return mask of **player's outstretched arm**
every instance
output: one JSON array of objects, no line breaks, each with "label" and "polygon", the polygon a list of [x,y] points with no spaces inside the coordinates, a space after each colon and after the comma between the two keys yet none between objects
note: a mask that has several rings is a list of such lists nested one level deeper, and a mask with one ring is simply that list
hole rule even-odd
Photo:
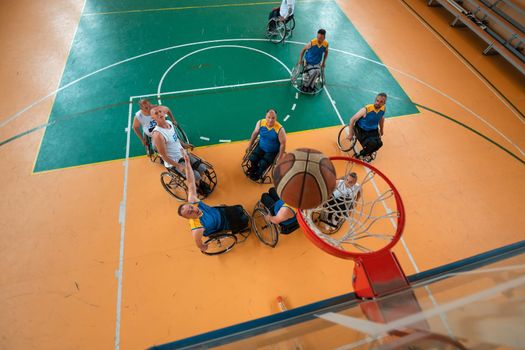
[{"label": "player's outstretched arm", "polygon": [[349,130],[348,139],[352,139],[354,131],[354,126],[357,120],[365,116],[366,114],[366,109],[363,107],[355,114],[352,117],[349,122]]},{"label": "player's outstretched arm", "polygon": [[194,230],[192,232],[193,237],[198,248],[203,252],[205,252],[207,249],[207,244],[205,244],[202,242],[202,238],[204,233],[204,229],[202,228]]},{"label": "player's outstretched arm", "polygon": [[181,149],[185,163],[185,169],[186,183],[188,190],[188,202],[193,203],[197,201],[198,201],[197,191],[196,189],[195,178],[188,153],[183,149]]},{"label": "player's outstretched arm", "polygon": [[384,122],[385,118],[383,117],[382,117],[379,122],[380,131],[380,135],[383,136],[384,132]]},{"label": "player's outstretched arm", "polygon": [[286,133],[284,128],[283,126],[279,132],[278,137],[280,145],[279,154],[278,152],[277,160],[281,159],[282,156],[284,156],[286,147]]}]

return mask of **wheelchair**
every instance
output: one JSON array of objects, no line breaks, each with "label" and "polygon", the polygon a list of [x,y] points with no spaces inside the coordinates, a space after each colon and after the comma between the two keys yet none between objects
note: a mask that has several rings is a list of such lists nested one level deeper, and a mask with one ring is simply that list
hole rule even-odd
[{"label": "wheelchair", "polygon": [[[144,135],[148,141],[148,145],[146,147],[146,151],[150,161],[154,163],[158,161],[161,164],[163,164],[163,160],[157,152],[153,145],[151,137]],[[190,144],[189,139],[187,135],[178,122],[176,126],[175,124],[175,131],[177,135],[182,142],[186,144]],[[153,127],[150,131],[151,132],[153,131]]]},{"label": "wheelchair", "polygon": [[[160,174],[160,180],[163,187],[166,191],[180,201],[186,201],[188,189],[186,183],[186,177],[178,172],[172,166]],[[202,163],[206,168],[201,179],[209,186],[210,192],[205,194],[198,191],[198,198],[202,200],[208,197],[214,190],[217,184],[217,176],[211,164],[192,153],[192,157],[196,158],[196,160],[192,165],[192,167],[195,171]]]},{"label": "wheelchair", "polygon": [[252,180],[248,174],[248,170],[251,166],[251,162],[249,158],[259,143],[259,138],[257,138],[248,152],[244,156],[242,160],[241,167],[245,175],[251,180],[257,183],[262,184],[272,184],[272,179],[271,174],[277,159],[277,157],[271,165],[262,173],[260,178],[256,181]]},{"label": "wheelchair", "polygon": [[270,222],[264,217],[271,214],[270,210],[260,201],[258,201],[254,209],[252,216],[252,225],[256,235],[261,242],[268,246],[274,248],[278,242],[279,234],[289,234],[291,233],[299,228],[299,224],[297,220],[293,223],[286,225],[281,224],[277,225]]},{"label": "wheelchair", "polygon": [[336,220],[332,220],[328,212],[327,203],[326,201],[323,205],[327,210],[313,211],[311,215],[312,216],[312,220],[319,229],[323,234],[332,235],[339,231],[346,219],[343,216],[332,213],[332,215],[337,215]]},{"label": "wheelchair", "polygon": [[[347,152],[352,151],[354,152],[354,156],[358,154],[363,148],[360,140],[359,139],[359,129],[355,127],[360,119],[358,119],[354,125],[354,131],[352,139],[349,141],[347,137],[349,133],[349,125],[346,125],[341,128],[338,134],[338,139],[337,141],[339,149],[343,152]],[[377,151],[371,154],[366,156],[360,157],[364,162],[370,163],[375,159],[377,155]]]},{"label": "wheelchair", "polygon": [[321,67],[320,70],[320,74],[316,78],[314,91],[303,91],[303,82],[304,74],[308,73],[308,70],[305,70],[306,64],[304,60],[303,63],[294,67],[292,71],[291,78],[291,83],[294,88],[301,93],[304,94],[314,95],[320,93],[323,89],[326,83],[325,76],[325,68]]},{"label": "wheelchair", "polygon": [[[282,20],[277,17],[270,19],[267,24],[266,29],[266,36],[269,40],[271,42],[275,44],[282,43],[289,37],[293,36],[293,31],[295,27],[295,20],[293,14],[286,19],[287,20]],[[272,25],[274,26],[275,30],[269,30]]]},{"label": "wheelchair", "polygon": [[251,218],[244,208],[240,205],[230,206],[223,205],[215,207],[223,212],[223,216],[229,223],[229,229],[215,232],[204,237],[204,243],[208,245],[207,250],[202,254],[209,255],[217,255],[225,253],[231,250],[237,243],[241,243],[245,241],[251,233],[252,227]]}]

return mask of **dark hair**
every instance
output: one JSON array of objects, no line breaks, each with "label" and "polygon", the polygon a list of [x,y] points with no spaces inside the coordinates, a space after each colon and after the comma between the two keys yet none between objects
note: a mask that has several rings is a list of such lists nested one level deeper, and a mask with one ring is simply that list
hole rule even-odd
[{"label": "dark hair", "polygon": [[385,98],[386,101],[387,98],[387,94],[385,92],[381,92],[376,96],[381,96]]},{"label": "dark hair", "polygon": [[352,172],[347,175],[353,178],[356,179],[357,179],[357,174],[354,172]]},{"label": "dark hair", "polygon": [[268,112],[273,111],[277,117],[277,113],[275,109],[271,108],[267,110],[266,113],[270,113]]},{"label": "dark hair", "polygon": [[182,211],[183,207],[187,204],[185,203],[181,204],[178,208],[178,215],[182,217],[185,217],[182,215]]},{"label": "dark hair", "polygon": [[320,34],[322,34],[324,37],[326,34],[326,30],[322,29],[319,29],[317,33]]}]

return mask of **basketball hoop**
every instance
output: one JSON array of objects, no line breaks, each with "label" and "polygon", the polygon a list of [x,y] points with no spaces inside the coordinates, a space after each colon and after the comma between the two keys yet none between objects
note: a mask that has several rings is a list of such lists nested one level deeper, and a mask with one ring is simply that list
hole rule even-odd
[{"label": "basketball hoop", "polygon": [[405,222],[405,213],[401,196],[391,181],[381,172],[373,166],[360,160],[347,157],[330,157],[339,179],[356,178],[356,185],[351,186],[352,180],[338,192],[336,187],[337,195],[313,209],[302,209],[298,211],[298,220],[306,235],[313,243],[324,251],[339,258],[355,260],[353,284],[355,292],[361,297],[370,298],[396,291],[407,287],[408,283],[399,263],[391,250],[401,237]]}]

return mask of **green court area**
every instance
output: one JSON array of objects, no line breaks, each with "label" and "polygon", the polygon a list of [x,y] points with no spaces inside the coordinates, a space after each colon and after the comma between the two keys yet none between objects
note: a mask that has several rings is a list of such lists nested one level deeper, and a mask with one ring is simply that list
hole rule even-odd
[{"label": "green court area", "polygon": [[[126,151],[126,131],[129,115],[129,102],[133,102],[132,113],[138,110],[137,101],[140,96],[150,96],[155,103],[158,92],[163,104],[170,107],[192,142],[197,146],[217,144],[221,141],[237,141],[249,138],[256,121],[263,117],[268,108],[276,108],[280,120],[288,132],[308,130],[342,124],[330,97],[345,121],[363,105],[371,102],[378,91],[388,92],[387,117],[418,113],[416,108],[386,68],[373,62],[379,59],[335,3],[331,1],[297,1],[295,15],[297,24],[292,38],[284,45],[275,45],[263,39],[268,13],[278,2],[223,1],[219,0],[145,1],[112,1],[88,0],[75,37],[60,86],[68,86],[57,94],[36,162],[34,171],[38,172],[123,158]],[[331,49],[326,68],[327,89],[316,96],[299,95],[287,80],[304,43],[313,38],[318,28],[325,28]],[[136,156],[146,153],[137,138],[132,134],[130,156]]]}]

